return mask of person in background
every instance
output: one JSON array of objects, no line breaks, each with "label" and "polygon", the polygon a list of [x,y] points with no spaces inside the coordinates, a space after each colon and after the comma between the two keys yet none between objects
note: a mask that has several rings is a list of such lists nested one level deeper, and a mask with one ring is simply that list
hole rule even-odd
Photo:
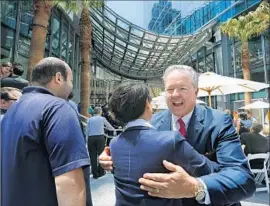
[{"label": "person in background", "polygon": [[[165,84],[166,102],[169,109],[159,113],[154,114],[151,120],[151,124],[159,131],[167,131],[171,130],[176,131],[184,135],[187,141],[196,151],[214,161],[221,167],[220,171],[200,177],[201,182],[193,182],[193,176],[188,174],[181,166],[166,162],[163,163],[166,168],[172,172],[168,174],[158,173],[146,173],[139,180],[142,189],[148,192],[149,196],[167,198],[182,198],[182,204],[186,206],[213,205],[211,206],[229,205],[233,206],[240,205],[239,201],[249,197],[256,191],[255,183],[246,158],[241,147],[239,136],[234,127],[231,117],[223,112],[204,106],[196,104],[196,100],[198,92],[198,76],[194,69],[185,65],[174,65],[167,68],[163,75],[163,79]],[[113,164],[108,154],[105,150],[100,157],[100,163],[106,169],[112,169]],[[194,190],[187,190],[186,184],[194,188],[200,188],[199,192]]]},{"label": "person in background", "polygon": [[252,124],[256,124],[258,122],[256,118],[253,117],[251,111],[249,110],[246,111],[247,115],[247,119],[250,120],[251,120]]},{"label": "person in background", "polygon": [[75,93],[71,92],[68,97],[68,101],[69,103],[76,112],[77,113],[79,113],[77,104],[72,100],[74,96],[74,94]]},{"label": "person in background", "polygon": [[1,111],[0,122],[0,124],[4,116],[7,111],[15,101],[17,101],[21,96],[22,95],[21,90],[17,89],[18,88],[7,87],[3,87],[2,89],[1,87],[1,92],[0,107]]},{"label": "person in background", "polygon": [[101,116],[102,112],[102,111],[101,107],[95,107],[94,112],[94,116],[89,118],[87,122],[87,130],[86,134],[88,138],[88,149],[90,157],[93,177],[95,179],[97,179],[105,174],[105,172],[102,167],[99,166],[97,159],[104,149],[105,145],[104,127],[109,130],[113,131],[115,130],[109,122],[105,118]]},{"label": "person in background", "polygon": [[[83,169],[89,167],[90,161],[83,135],[76,112],[70,109],[67,99],[72,90],[73,86],[72,82],[73,78],[71,68],[63,61],[57,58],[51,57],[42,59],[33,69],[32,74],[32,86],[24,88],[22,97],[10,107],[2,121],[1,134],[1,178],[2,182],[1,193],[1,204],[7,206],[35,206],[39,205],[60,206],[86,206],[86,190]],[[90,204],[88,206],[92,206],[92,200],[89,200]],[[87,183],[89,185],[89,176]]]},{"label": "person in background", "polygon": [[259,133],[262,135],[266,137],[270,138],[269,133],[270,133],[269,128],[270,130],[269,125],[270,124],[266,124],[264,125],[263,126],[263,130]]},{"label": "person in background", "polygon": [[[169,131],[157,131],[149,122],[152,116],[152,112],[151,99],[148,88],[142,84],[133,84],[127,85],[123,84],[115,89],[109,101],[109,108],[115,118],[125,126],[122,134],[112,139],[110,146],[111,153],[114,164],[114,173],[116,189],[116,206],[134,205],[147,206],[182,206],[182,199],[153,198],[144,191],[140,189],[140,185],[138,179],[146,172],[167,173],[171,172],[162,166],[163,159],[173,162],[182,166],[190,175],[198,177],[214,172],[218,172],[219,168],[218,164],[208,159],[203,155],[201,155],[192,148],[183,136],[179,132]],[[186,184],[186,193],[194,189],[191,184]],[[193,182],[200,181],[200,178],[193,178]]]},{"label": "person in background", "polygon": [[12,87],[20,89],[24,89],[23,88],[28,86],[29,84],[29,82],[21,77],[21,76],[24,72],[24,69],[20,63],[16,63],[16,62],[12,64],[12,69],[13,73],[9,77],[3,78],[1,80],[1,87]]},{"label": "person in background", "polygon": [[247,113],[245,112],[240,112],[239,114],[239,118],[236,123],[236,127],[239,135],[244,134],[242,133],[250,132],[250,130],[252,126],[252,121],[248,119],[247,118]]},{"label": "person in background", "polygon": [[77,108],[79,113],[80,113],[81,107],[81,103],[79,101]]},{"label": "person in background", "polygon": [[92,117],[94,115],[94,111],[91,105],[88,107],[88,112]]},{"label": "person in background", "polygon": [[12,64],[9,62],[5,62],[7,63],[2,63],[0,66],[0,79],[4,78],[9,77],[11,76],[13,72],[12,68]]},{"label": "person in background", "polygon": [[[261,135],[260,132],[262,131],[263,127],[261,124],[254,124],[251,129],[251,132],[245,133],[244,133],[240,136],[242,147],[243,148],[246,155],[250,154],[265,153],[270,152],[269,147],[269,138]],[[251,160],[250,163],[252,169],[258,169],[262,168],[263,161],[261,160]]]}]

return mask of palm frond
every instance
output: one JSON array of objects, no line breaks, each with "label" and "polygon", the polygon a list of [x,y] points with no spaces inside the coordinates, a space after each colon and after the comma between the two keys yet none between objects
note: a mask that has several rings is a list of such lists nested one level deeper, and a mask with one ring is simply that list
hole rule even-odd
[{"label": "palm frond", "polygon": [[230,20],[221,26],[221,29],[222,33],[226,34],[227,35],[231,38],[235,37],[238,38],[240,37],[238,37],[239,35],[239,31],[238,33],[240,25],[238,21],[235,19],[230,19]]},{"label": "palm frond", "polygon": [[80,7],[79,2],[78,0],[55,0],[56,4],[56,6],[60,6],[68,11],[67,12],[67,13],[73,11],[71,12],[78,13],[80,11]]},{"label": "palm frond", "polygon": [[83,7],[92,8],[99,8],[103,6],[104,4],[104,0],[81,0],[82,2]]},{"label": "palm frond", "polygon": [[270,22],[269,3],[265,1],[263,1],[258,8],[254,11],[250,12],[246,15],[244,16],[240,16],[236,19],[231,19],[224,24],[220,27],[222,32],[230,37],[234,37],[239,39],[243,42],[253,37],[261,34],[265,32],[269,27]]}]

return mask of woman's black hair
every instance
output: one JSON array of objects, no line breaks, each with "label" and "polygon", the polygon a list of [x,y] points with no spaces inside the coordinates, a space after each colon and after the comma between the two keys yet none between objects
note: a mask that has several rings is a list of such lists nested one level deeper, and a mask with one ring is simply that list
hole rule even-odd
[{"label": "woman's black hair", "polygon": [[151,101],[151,98],[147,86],[143,84],[121,84],[123,85],[118,86],[113,92],[109,100],[109,109],[116,120],[120,122],[121,124],[125,124],[131,121],[136,119],[142,115],[144,113],[146,104],[146,100]]}]

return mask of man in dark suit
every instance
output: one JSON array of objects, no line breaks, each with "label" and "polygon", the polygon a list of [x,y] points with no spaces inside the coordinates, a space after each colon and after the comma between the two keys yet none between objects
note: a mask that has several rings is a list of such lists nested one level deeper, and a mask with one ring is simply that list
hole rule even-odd
[{"label": "man in dark suit", "polygon": [[[182,167],[165,162],[164,166],[173,172],[169,174],[146,174],[138,181],[142,184],[141,189],[148,191],[151,196],[167,198],[183,198],[183,206],[207,205],[211,204],[213,206],[226,205],[240,205],[239,201],[251,196],[255,191],[255,183],[251,172],[248,166],[247,160],[242,150],[238,135],[234,129],[233,122],[230,116],[216,110],[206,107],[196,105],[196,99],[198,91],[198,78],[196,73],[191,67],[182,65],[175,65],[169,67],[165,72],[163,77],[165,85],[166,99],[169,110],[154,115],[151,122],[159,131],[170,130],[178,130],[198,152],[217,162],[221,167],[220,172],[202,176],[200,177],[201,185],[194,185],[194,187],[199,188],[196,193],[190,194],[186,193],[185,183],[190,182],[192,177],[186,173]],[[100,156],[100,161],[107,170],[111,168],[112,162],[109,162],[110,158],[104,153]]]},{"label": "man in dark suit", "polygon": [[[164,159],[182,166],[190,175],[197,176],[201,176],[219,171],[219,165],[215,162],[211,161],[203,155],[194,150],[186,140],[179,132],[169,131],[157,131],[149,122],[152,116],[152,109],[150,102],[149,90],[144,84],[131,84],[127,85],[123,84],[116,88],[113,92],[109,102],[109,107],[113,115],[121,124],[126,125],[122,134],[112,139],[110,146],[111,155],[114,163],[114,173],[116,189],[116,206],[131,205],[150,206],[148,205],[163,206],[182,206],[182,199],[152,198],[145,191],[141,190],[138,180],[145,172],[151,172],[168,173],[169,171],[164,167],[162,163]],[[197,190],[192,185],[200,180],[193,178],[189,185],[186,185],[187,191]]]},{"label": "man in dark suit", "polygon": [[[269,137],[266,137],[260,134],[261,130],[262,132],[263,126],[260,124],[254,124],[251,129],[251,132],[245,133],[243,133],[240,137],[242,146],[246,155],[251,154],[265,153],[270,152],[269,149]],[[250,163],[252,169],[259,169],[263,168],[263,162],[264,160],[259,159],[257,160],[251,160]]]}]

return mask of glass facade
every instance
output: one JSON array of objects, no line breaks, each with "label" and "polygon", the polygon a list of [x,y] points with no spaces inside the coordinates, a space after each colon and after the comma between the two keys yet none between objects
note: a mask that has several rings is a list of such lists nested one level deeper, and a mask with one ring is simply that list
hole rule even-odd
[{"label": "glass facade", "polygon": [[[217,20],[217,24],[209,27],[209,36],[204,41],[181,47],[185,42],[192,42],[203,37],[207,33],[202,33],[201,37],[189,38],[185,35],[181,37],[184,41],[178,41],[178,37],[157,35],[150,32],[146,32],[132,25],[109,10],[104,11],[104,16],[90,12],[93,24],[93,46],[92,59],[91,104],[104,104],[113,88],[123,81],[137,81],[141,79],[127,80],[125,74],[136,75],[145,73],[151,76],[151,72],[162,75],[163,71],[161,68],[166,60],[171,64],[186,64],[191,66],[201,73],[208,71],[212,71],[222,75],[242,78],[241,57],[241,42],[235,39],[229,39],[220,32],[218,23],[248,10],[252,10],[259,1],[255,0],[233,1],[212,1],[195,10],[191,15],[182,18],[180,11],[173,9],[171,1],[160,1],[153,6],[152,13],[152,18],[148,28],[159,34],[192,34],[212,20]],[[28,56],[32,31],[33,11],[31,2],[13,1],[1,1],[1,62],[8,61],[16,61],[21,63],[26,70],[28,63]],[[70,16],[58,8],[53,8],[46,41],[45,56],[54,56],[64,59],[72,68],[74,79],[74,85],[75,101],[79,102],[80,80],[80,40],[78,24],[79,18],[75,16]],[[249,41],[251,80],[269,83],[269,45],[269,31],[264,34],[254,38]],[[232,109],[239,108],[243,103],[244,94],[234,94],[223,97],[214,97],[214,107],[219,108],[231,107]],[[252,94],[254,99],[269,97],[267,91],[263,90]],[[154,78],[148,86],[163,87],[161,79]],[[187,54],[183,61],[174,62],[172,56],[182,57],[184,48]],[[103,59],[111,65],[116,65],[114,70],[103,64]],[[115,25],[109,19],[115,19]],[[26,77],[26,71],[23,76]],[[207,102],[206,98],[202,100]]]},{"label": "glass facade", "polygon": [[172,5],[171,1],[160,1],[157,3],[155,3],[152,9],[152,18],[148,26],[149,30],[153,31],[160,34],[175,35],[191,34],[204,26],[211,20],[216,20],[220,22],[224,22],[233,17],[239,14],[260,2],[260,0],[227,0],[225,1],[210,1],[194,11],[189,15],[185,17],[177,16],[181,12],[174,9],[172,9]]},{"label": "glass facade", "polygon": [[148,26],[148,28],[149,30],[159,34],[163,32],[172,22],[175,19],[180,19],[180,11],[177,10],[172,8],[172,2],[167,0],[159,0],[159,2],[154,4],[154,5],[152,9],[152,18]]},{"label": "glass facade", "polygon": [[[1,62],[5,62],[9,61],[14,62],[18,62],[22,64],[25,70],[23,76],[25,79],[28,65],[28,55],[30,47],[30,43],[32,34],[33,8],[32,1],[1,1]],[[76,18],[67,14],[58,8],[53,8],[49,23],[45,49],[45,56],[53,56],[58,57],[66,61],[72,69],[74,78],[74,100],[79,103],[80,79],[80,41],[78,25],[78,17],[76,23]],[[95,97],[91,96],[91,101],[103,104],[106,100],[108,93],[104,93],[101,98],[95,101]],[[92,76],[94,82],[103,82],[105,76],[99,76],[98,78]],[[102,68],[98,68],[98,70],[102,70]],[[117,75],[111,74],[113,77]],[[97,83],[98,85],[102,85],[101,83]],[[107,91],[102,91],[103,92],[109,92]]]}]

